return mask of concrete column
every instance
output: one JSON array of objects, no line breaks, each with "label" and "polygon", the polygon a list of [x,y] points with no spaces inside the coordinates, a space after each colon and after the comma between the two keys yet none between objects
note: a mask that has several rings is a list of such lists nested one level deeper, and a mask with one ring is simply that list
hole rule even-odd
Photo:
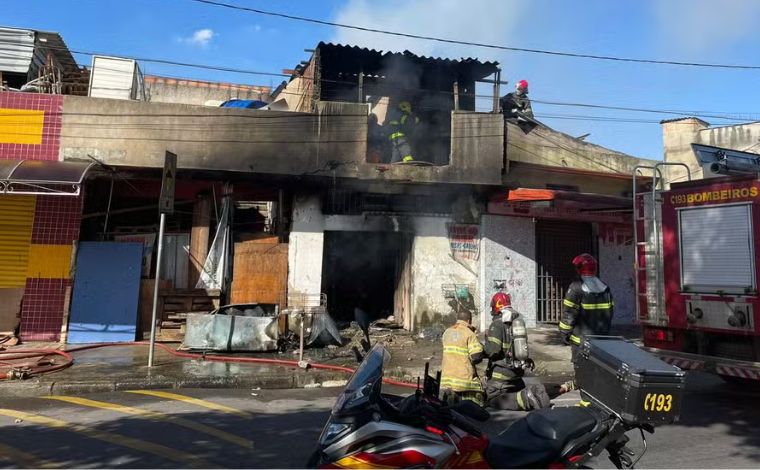
[{"label": "concrete column", "polygon": [[194,288],[200,277],[209,248],[210,222],[210,201],[208,196],[201,196],[194,202],[190,247],[190,257],[188,281],[188,288]]},{"label": "concrete column", "polygon": [[325,222],[321,209],[320,198],[316,195],[298,195],[294,199],[291,231],[288,248],[289,253],[288,286],[289,296],[297,297],[301,294],[313,299],[321,293]]},{"label": "concrete column", "polygon": [[[664,161],[672,163],[685,163],[690,167],[693,179],[700,179],[704,176],[702,169],[691,148],[691,143],[699,142],[699,132],[709,127],[708,123],[697,118],[690,117],[679,119],[662,121]],[[678,182],[688,179],[684,168],[673,167],[668,169],[666,175],[668,182]]]}]

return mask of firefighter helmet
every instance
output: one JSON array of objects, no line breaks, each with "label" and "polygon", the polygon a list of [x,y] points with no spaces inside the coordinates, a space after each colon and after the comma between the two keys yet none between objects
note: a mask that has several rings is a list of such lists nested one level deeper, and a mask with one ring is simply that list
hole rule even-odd
[{"label": "firefighter helmet", "polygon": [[573,266],[576,268],[577,273],[581,276],[596,276],[597,272],[598,264],[596,259],[591,255],[587,253],[583,253],[575,257],[572,261]]},{"label": "firefighter helmet", "polygon": [[528,90],[528,82],[524,79],[517,82],[517,88],[520,89],[520,88],[527,92]]},{"label": "firefighter helmet", "polygon": [[507,307],[511,307],[511,299],[510,295],[503,292],[498,292],[494,294],[491,300],[491,310],[494,315],[500,313],[502,309]]},{"label": "firefighter helmet", "polygon": [[401,111],[405,113],[411,113],[412,109],[411,103],[408,101],[401,101],[398,106]]}]

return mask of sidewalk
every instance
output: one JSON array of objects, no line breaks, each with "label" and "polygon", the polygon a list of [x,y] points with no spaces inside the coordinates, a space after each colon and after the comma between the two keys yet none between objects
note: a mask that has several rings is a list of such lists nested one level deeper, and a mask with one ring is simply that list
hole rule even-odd
[{"label": "sidewalk", "polygon": [[[349,373],[311,368],[306,370],[271,364],[247,364],[214,362],[176,357],[160,349],[156,349],[154,367],[147,368],[148,347],[144,345],[107,347],[74,353],[74,365],[64,370],[25,380],[0,381],[0,397],[20,396],[69,395],[139,389],[222,388],[279,389],[344,385]],[[373,332],[372,342],[382,342],[391,354],[391,360],[385,369],[386,377],[413,383],[424,373],[425,363],[429,361],[431,374],[439,370],[441,363],[441,346],[439,338],[421,339],[419,335],[399,330],[385,330]],[[536,364],[535,374],[557,384],[563,378],[571,375],[570,349],[562,343],[559,333],[553,328],[546,327],[529,330],[529,344],[531,355]],[[345,346],[305,350],[303,359],[308,362],[355,368],[357,364],[350,346],[358,344],[358,336],[349,329],[342,333],[351,341]],[[282,353],[217,354],[234,357],[251,357],[294,361],[298,361],[298,351]],[[67,349],[56,343],[18,345],[8,349],[46,348]],[[628,337],[635,336],[636,330],[624,334]]]}]

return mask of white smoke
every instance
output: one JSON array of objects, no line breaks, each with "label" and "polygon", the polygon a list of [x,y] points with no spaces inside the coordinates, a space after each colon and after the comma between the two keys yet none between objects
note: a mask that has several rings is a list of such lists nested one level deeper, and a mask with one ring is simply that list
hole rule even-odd
[{"label": "white smoke", "polygon": [[728,49],[755,33],[760,19],[760,3],[756,0],[727,0],[720,2],[712,0],[663,0],[653,2],[654,15],[664,44],[668,45],[675,58],[679,53],[691,56]]},{"label": "white smoke", "polygon": [[[493,44],[503,44],[511,41],[510,33],[519,20],[523,11],[522,2],[502,0],[472,0],[465,2],[458,0],[387,0],[383,2],[364,0],[350,0],[336,13],[335,22],[398,32]],[[478,57],[484,60],[498,59],[498,52],[476,47],[462,46],[341,28],[337,28],[334,42],[397,52],[408,50],[420,55],[454,58],[465,57]]]}]

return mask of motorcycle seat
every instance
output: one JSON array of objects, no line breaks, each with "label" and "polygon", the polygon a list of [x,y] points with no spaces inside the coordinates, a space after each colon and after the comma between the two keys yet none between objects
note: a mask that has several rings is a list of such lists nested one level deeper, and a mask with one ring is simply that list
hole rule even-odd
[{"label": "motorcycle seat", "polygon": [[493,468],[545,468],[551,463],[557,460],[567,443],[595,429],[598,423],[598,419],[593,412],[583,407],[560,407],[557,408],[537,410],[516,421],[505,430],[491,440],[486,453],[487,460]]}]

